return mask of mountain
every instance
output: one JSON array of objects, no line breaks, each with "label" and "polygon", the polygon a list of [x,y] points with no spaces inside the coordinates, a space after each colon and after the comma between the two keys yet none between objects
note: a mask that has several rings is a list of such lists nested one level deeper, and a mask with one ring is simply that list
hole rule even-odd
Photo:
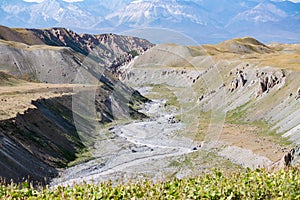
[{"label": "mountain", "polygon": [[[156,0],[154,1],[134,1],[132,2],[124,8],[116,11],[106,17],[104,22],[100,23],[97,27],[103,27],[103,23],[109,23],[116,30],[123,31],[155,27],[173,30],[180,34],[185,34],[193,37],[202,33],[209,35],[220,31],[220,24],[211,14],[208,10],[196,3],[189,1],[183,1],[169,0],[165,1],[161,0]],[[136,36],[144,38],[144,35],[137,34]],[[156,34],[159,39],[163,33]],[[173,42],[167,40],[164,42]],[[144,31],[148,33],[148,30]]]},{"label": "mountain", "polygon": [[[128,118],[141,118],[146,117],[133,108],[136,103],[142,104],[148,100],[140,95],[137,91],[121,83],[114,72],[118,67],[127,63],[135,56],[142,53],[153,45],[147,41],[142,39],[111,34],[96,35],[78,34],[68,29],[61,28],[39,29],[11,29],[7,27],[0,26],[0,94],[1,98],[0,119],[0,144],[1,148],[0,155],[0,176],[9,180],[20,181],[30,175],[30,179],[42,183],[48,182],[52,178],[58,175],[58,169],[65,167],[71,162],[75,160],[79,153],[93,146],[92,138],[99,134],[94,128],[117,119]],[[94,104],[93,110],[88,106],[90,102]],[[96,85],[91,87],[91,83]]]},{"label": "mountain", "polygon": [[[291,40],[298,41],[298,31],[300,27],[299,18],[297,17],[300,8],[299,4],[294,4],[288,1],[282,2],[277,2],[265,1],[260,3],[254,7],[243,12],[239,13],[226,24],[226,29],[233,33],[237,35],[241,35],[249,33],[255,35],[256,35],[260,38],[265,37],[264,35],[268,35],[270,39],[274,41],[278,40],[279,41],[284,37]],[[293,9],[299,9],[297,11]]]},{"label": "mountain", "polygon": [[112,14],[107,16],[106,19],[113,22],[116,26],[120,26],[125,25],[132,28],[136,28],[141,25],[144,26],[156,26],[160,25],[168,27],[173,23],[177,24],[181,24],[185,22],[188,22],[203,26],[207,24],[213,24],[214,22],[209,17],[209,13],[196,3],[190,2],[179,1],[169,0],[164,1],[160,0],[156,0],[154,1],[132,1],[129,5],[125,7],[125,11],[121,12],[121,10],[117,11]]},{"label": "mountain", "polygon": [[132,51],[136,52],[137,54],[141,54],[152,46],[152,44],[146,40],[128,36],[121,36],[113,34],[92,35],[86,34],[78,34],[69,29],[61,28],[37,29],[11,29],[0,25],[0,39],[3,39],[7,41],[20,42],[29,45],[48,45],[58,47],[66,47],[81,54],[81,56],[87,56],[98,61],[100,66],[112,69],[123,63],[132,59]]},{"label": "mountain", "polygon": [[31,180],[54,185],[67,185],[84,181],[97,183],[108,179],[125,181],[146,177],[152,180],[164,180],[175,177],[180,178],[211,171],[215,167],[230,171],[245,168],[269,167],[287,153],[290,147],[300,143],[299,130],[300,117],[299,60],[300,44],[275,44],[267,45],[251,37],[236,38],[212,45],[192,46],[183,46],[169,43],[154,45],[146,40],[134,37],[111,34],[79,34],[67,28],[48,28],[38,29],[10,28],[0,25],[0,147],[0,176],[10,180],[20,181],[30,174]]},{"label": "mountain", "polygon": [[[185,35],[194,39],[194,43],[213,43],[222,41],[233,37],[250,35],[258,38],[265,42],[275,41],[286,42],[299,42],[299,17],[300,3],[295,3],[288,1],[271,1],[249,0],[245,1],[235,0],[224,1],[226,0],[156,0],[124,0],[104,1],[86,0],[79,2],[69,3],[62,0],[45,0],[40,3],[30,3],[19,0],[13,1],[1,1],[0,5],[1,17],[0,24],[12,27],[33,27],[40,28],[61,26],[70,28],[77,31],[90,33],[109,32],[119,33],[125,31],[147,28],[162,28],[162,35],[165,28],[176,31],[178,35]],[[141,37],[146,36],[148,31],[133,31],[132,34]],[[164,42],[172,42],[167,37]]]}]

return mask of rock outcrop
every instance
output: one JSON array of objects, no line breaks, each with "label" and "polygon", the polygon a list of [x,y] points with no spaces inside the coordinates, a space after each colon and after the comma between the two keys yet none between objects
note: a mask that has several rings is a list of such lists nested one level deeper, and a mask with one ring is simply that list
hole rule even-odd
[{"label": "rock outcrop", "polygon": [[269,167],[269,170],[277,170],[284,169],[290,167],[295,167],[299,166],[300,162],[300,146],[296,146],[296,147],[292,149],[284,155],[281,159],[274,163]]},{"label": "rock outcrop", "polygon": [[[285,73],[283,71],[257,70],[256,73],[255,78],[257,79],[251,79],[250,81],[250,85],[256,84],[257,82],[257,97],[262,95],[263,93],[267,93],[273,88],[277,85],[284,82],[285,77]],[[232,80],[229,87],[229,91],[232,92],[239,88],[243,88],[246,84],[248,80],[247,79],[247,74],[244,70],[236,69],[236,71],[235,75]],[[234,72],[230,72],[229,76],[232,77],[233,73]]]},{"label": "rock outcrop", "polygon": [[229,91],[230,90],[232,92],[238,88],[240,87],[244,87],[247,81],[246,77],[246,73],[244,71],[237,69],[236,76],[231,83]]},{"label": "rock outcrop", "polygon": [[290,166],[298,166],[300,163],[300,146],[298,146],[294,148],[290,151],[291,158],[290,162]]},{"label": "rock outcrop", "polygon": [[259,87],[257,95],[259,96],[263,94],[265,92],[269,92],[269,90],[273,88],[276,84],[277,85],[283,81],[283,79],[285,76],[283,73],[277,74],[272,73],[268,72],[257,72],[256,74],[257,80],[258,78]]},{"label": "rock outcrop", "polygon": [[297,101],[300,97],[300,88],[298,88],[296,95],[296,99]]}]

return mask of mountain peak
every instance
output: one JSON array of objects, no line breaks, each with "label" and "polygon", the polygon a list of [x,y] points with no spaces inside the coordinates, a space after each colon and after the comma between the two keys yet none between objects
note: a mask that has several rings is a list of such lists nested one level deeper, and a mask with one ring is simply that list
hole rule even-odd
[{"label": "mountain peak", "polygon": [[165,28],[173,30],[186,35],[192,38],[199,43],[214,43],[222,41],[225,39],[247,35],[252,35],[263,39],[269,42],[273,41],[288,42],[298,42],[300,33],[299,13],[300,3],[293,3],[289,1],[284,1],[280,2],[267,0],[268,1],[248,0],[243,2],[236,0],[130,0],[103,0],[101,1],[93,0],[69,3],[62,0],[46,0],[41,3],[30,3],[22,1],[9,1],[5,0],[0,2],[0,24],[11,27],[24,27],[33,28],[54,27],[61,26],[70,28],[80,32],[96,33],[105,32],[111,32],[118,33],[134,29],[153,28]]},{"label": "mountain peak", "polygon": [[235,41],[246,44],[256,45],[267,46],[263,44],[263,43],[252,37],[248,36],[249,37],[239,38],[232,39],[232,41]]}]

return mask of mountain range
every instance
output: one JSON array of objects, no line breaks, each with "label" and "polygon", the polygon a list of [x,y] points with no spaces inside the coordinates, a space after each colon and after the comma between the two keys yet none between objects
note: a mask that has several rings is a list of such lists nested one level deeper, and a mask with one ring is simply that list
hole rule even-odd
[{"label": "mountain range", "polygon": [[[66,2],[62,0],[45,0],[41,3],[33,2],[27,2],[19,0],[4,0],[0,2],[0,24],[11,27],[43,28],[50,27],[66,27],[78,32],[93,33],[109,32],[116,33],[122,33],[145,38],[155,43],[170,42],[195,44],[202,43],[215,43],[234,37],[252,36],[257,38],[264,42],[270,42],[274,41],[292,43],[298,43],[300,40],[300,3],[294,3],[290,1],[250,0],[243,1],[235,0],[137,0],[105,0],[101,1],[91,0],[86,0],[78,2]],[[181,37],[190,38],[189,42],[183,41]],[[173,32],[174,36],[170,37],[169,31]]]}]

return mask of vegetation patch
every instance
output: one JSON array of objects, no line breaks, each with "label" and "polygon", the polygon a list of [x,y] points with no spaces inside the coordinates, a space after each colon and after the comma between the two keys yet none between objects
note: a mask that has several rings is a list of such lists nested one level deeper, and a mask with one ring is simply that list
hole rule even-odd
[{"label": "vegetation patch", "polygon": [[238,107],[237,108],[226,113],[226,121],[227,123],[236,124],[246,124],[245,120],[244,122],[243,120],[247,113],[247,108],[248,104],[252,101],[248,101],[248,102]]},{"label": "vegetation patch", "polygon": [[138,52],[136,50],[132,50],[127,53],[130,54],[133,58],[139,56]]},{"label": "vegetation patch", "polygon": [[32,185],[27,182],[18,185],[13,183],[8,184],[3,181],[0,186],[0,198],[8,200],[11,199],[300,199],[300,172],[298,168],[287,170],[283,170],[276,172],[269,172],[263,169],[250,170],[225,173],[219,170],[214,170],[210,173],[204,174],[198,177],[181,179],[175,179],[168,181],[154,183],[148,180],[142,180],[137,182],[122,184],[115,186],[109,181],[97,185],[84,183],[80,185],[69,186],[67,187],[60,186],[53,188],[48,187],[44,188],[35,189]]},{"label": "vegetation patch", "polygon": [[278,133],[274,130],[271,129],[271,125],[267,122],[263,120],[251,121],[245,121],[245,117],[247,113],[248,105],[251,101],[250,101],[231,111],[227,112],[226,121],[226,123],[232,124],[243,125],[249,125],[257,128],[257,130],[258,136],[265,137],[269,137],[274,143],[286,146],[291,144],[291,142],[286,138],[281,137],[282,134]]},{"label": "vegetation patch", "polygon": [[289,141],[289,138],[285,138],[280,136],[283,134],[277,133],[275,129],[272,130],[269,124],[265,121],[255,121],[249,124],[252,125],[258,128],[258,134],[261,136],[265,136],[270,137],[271,140],[278,144],[286,146],[293,144],[291,143],[293,142]]},{"label": "vegetation patch", "polygon": [[179,108],[180,105],[178,99],[176,95],[172,89],[171,87],[161,84],[157,84],[155,85],[150,85],[151,88],[152,86],[152,90],[151,94],[147,95],[146,94],[147,98],[152,99],[163,99],[167,100],[166,104],[164,105],[169,106],[174,106],[178,108]]},{"label": "vegetation patch", "polygon": [[93,159],[92,153],[86,148],[82,149],[81,152],[77,153],[76,154],[76,158],[75,160],[68,163],[68,167],[70,167],[83,163],[87,162]]}]

